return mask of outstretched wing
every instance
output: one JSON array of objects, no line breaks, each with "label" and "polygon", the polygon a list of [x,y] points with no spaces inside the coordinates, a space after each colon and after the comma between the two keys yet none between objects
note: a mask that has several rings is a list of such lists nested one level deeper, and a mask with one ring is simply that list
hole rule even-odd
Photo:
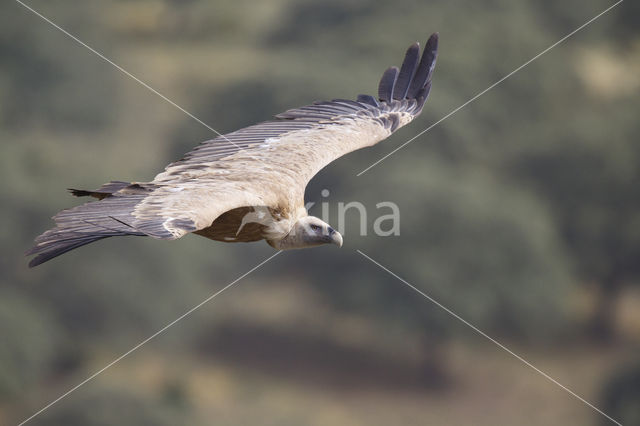
[{"label": "outstretched wing", "polygon": [[[295,210],[303,207],[304,190],[309,180],[320,170],[334,160],[352,151],[372,145],[386,138],[420,114],[431,87],[431,76],[435,65],[438,39],[435,33],[428,41],[421,59],[418,44],[410,46],[400,69],[393,66],[384,72],[378,88],[378,99],[368,95],[359,95],[356,101],[340,99],[316,103],[279,114],[274,120],[254,125],[200,144],[179,161],[171,164],[150,183],[111,182],[94,191],[72,190],[75,195],[89,195],[99,199],[61,212],[54,217],[57,226],[38,237],[35,246],[26,253],[37,255],[29,265],[34,266],[75,248],[103,238],[126,235],[145,235],[165,239],[176,239],[190,232],[197,232],[210,238],[227,240],[226,234],[234,236],[239,214],[246,207],[264,207],[284,219],[295,217]],[[237,240],[254,241],[261,230],[257,228]]]},{"label": "outstretched wing", "polygon": [[244,206],[267,206],[276,210],[286,211],[303,205],[304,190],[309,180],[320,170],[334,160],[352,151],[376,144],[420,114],[431,87],[431,78],[436,61],[438,37],[436,33],[428,40],[421,58],[419,44],[413,44],[407,51],[401,68],[391,67],[385,71],[379,84],[377,99],[369,95],[359,95],[356,101],[339,99],[320,102],[287,111],[276,116],[274,120],[251,126],[200,144],[179,161],[171,164],[152,181],[158,188],[137,205],[133,215],[138,219],[131,225],[147,234],[159,238],[178,238],[186,233],[205,228],[226,211]]}]

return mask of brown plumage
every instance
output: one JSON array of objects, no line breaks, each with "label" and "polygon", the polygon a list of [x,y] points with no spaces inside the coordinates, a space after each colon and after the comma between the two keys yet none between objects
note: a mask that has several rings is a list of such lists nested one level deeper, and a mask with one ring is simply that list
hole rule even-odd
[{"label": "brown plumage", "polygon": [[307,214],[304,204],[304,190],[310,179],[326,165],[349,152],[376,144],[420,114],[431,87],[431,76],[435,65],[438,38],[435,33],[428,41],[421,59],[417,42],[408,48],[401,68],[391,67],[383,75],[378,88],[378,100],[369,95],[359,95],[356,101],[339,99],[320,102],[287,111],[276,116],[274,120],[257,124],[202,143],[178,161],[169,165],[149,183],[134,183],[112,181],[93,191],[70,189],[75,196],[90,196],[99,199],[61,212],[54,217],[57,226],[38,237],[27,255],[36,255],[28,265],[35,266],[70,250],[103,238],[126,235],[149,236],[160,239],[177,239],[188,233],[194,233],[217,241],[246,242],[264,239],[276,249],[304,248],[329,243],[342,245],[342,237],[327,224]]}]

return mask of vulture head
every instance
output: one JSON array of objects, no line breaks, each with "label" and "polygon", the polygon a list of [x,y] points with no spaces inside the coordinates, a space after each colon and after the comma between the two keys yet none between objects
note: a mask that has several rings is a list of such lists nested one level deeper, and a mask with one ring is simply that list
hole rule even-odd
[{"label": "vulture head", "polygon": [[268,243],[275,248],[281,250],[295,249],[311,247],[327,244],[334,244],[341,248],[343,241],[342,235],[320,219],[313,216],[306,216],[297,220],[289,233],[281,239],[277,240],[268,240]]}]

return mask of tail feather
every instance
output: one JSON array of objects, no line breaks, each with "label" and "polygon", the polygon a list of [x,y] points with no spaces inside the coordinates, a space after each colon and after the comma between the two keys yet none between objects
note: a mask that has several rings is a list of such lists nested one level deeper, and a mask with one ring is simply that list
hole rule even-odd
[{"label": "tail feather", "polygon": [[93,191],[77,189],[70,188],[68,189],[74,196],[78,197],[89,196],[100,199],[103,199],[112,195],[112,194],[125,188],[131,184],[130,182],[116,181],[111,181],[111,182],[104,184],[99,188]]},{"label": "tail feather", "polygon": [[109,237],[130,235],[143,236],[147,235],[130,225],[136,219],[131,215],[135,207],[145,196],[141,194],[126,195],[111,194],[110,196],[69,209],[59,212],[54,218],[57,225],[36,238],[34,246],[25,255],[37,255],[28,263],[31,268],[69,251],[87,244]]}]

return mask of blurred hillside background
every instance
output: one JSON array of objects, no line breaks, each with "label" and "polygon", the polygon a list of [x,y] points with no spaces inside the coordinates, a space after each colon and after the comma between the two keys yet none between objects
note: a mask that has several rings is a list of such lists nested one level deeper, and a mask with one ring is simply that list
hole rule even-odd
[{"label": "blurred hillside background", "polygon": [[[320,173],[307,189],[307,201],[328,202],[334,225],[338,202],[361,201],[369,208],[368,236],[358,237],[358,215],[349,216],[344,246],[284,253],[30,422],[34,425],[427,425],[588,425],[607,424],[607,420],[354,252],[359,248],[626,425],[640,424],[640,168],[640,6],[628,0],[359,178],[357,173],[613,3],[607,1],[461,0],[369,2],[359,0],[299,1],[58,1],[31,0],[27,3],[222,133],[231,131],[317,99],[353,98],[360,93],[375,93],[382,70],[400,62],[408,44],[440,31],[440,53],[431,96],[421,117],[380,145],[339,160]],[[0,235],[0,425],[19,422],[273,253],[266,244],[223,244],[192,236],[171,243],[125,237],[95,243],[30,271],[23,255],[35,236],[51,226],[53,213],[79,203],[64,191],[69,187],[94,188],[112,179],[144,181],[213,133],[14,2],[5,0],[0,7]],[[393,201],[401,208],[401,236],[377,237],[370,231],[380,201]]]}]

